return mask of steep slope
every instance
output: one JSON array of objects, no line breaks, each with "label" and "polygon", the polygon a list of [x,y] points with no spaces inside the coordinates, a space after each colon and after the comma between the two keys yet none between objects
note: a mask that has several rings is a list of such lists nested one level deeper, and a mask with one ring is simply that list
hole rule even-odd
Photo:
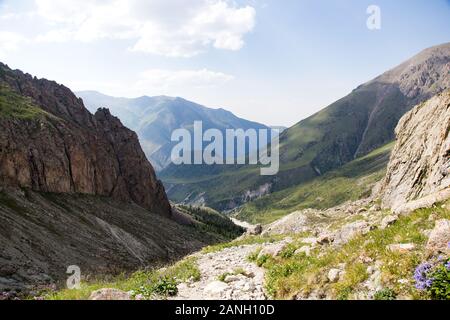
[{"label": "steep slope", "polygon": [[[264,195],[268,192],[274,192],[302,184],[359,157],[367,154],[378,147],[382,146],[394,139],[394,129],[400,118],[417,104],[424,101],[450,87],[450,43],[427,49],[399,66],[360,86],[347,96],[337,101],[316,114],[300,122],[282,133],[280,137],[280,171],[275,177],[266,177],[258,176],[258,169],[250,167],[224,169],[219,173],[215,172],[211,177],[202,176],[199,180],[192,176],[180,180],[178,176],[171,172],[162,172],[161,177],[169,191],[168,196],[177,202],[189,197],[196,199],[200,197],[210,206],[221,209],[231,209],[247,201],[246,194]],[[221,179],[221,185],[215,187],[213,182]],[[264,192],[259,192],[263,186]]]},{"label": "steep slope", "polygon": [[417,106],[401,119],[396,129],[397,141],[390,160],[386,177],[383,182],[381,191],[384,206],[398,210],[407,203],[446,190],[447,197],[450,197],[450,96],[450,90],[448,90]]},{"label": "steep slope", "polygon": [[[209,244],[232,239],[212,232],[206,231],[202,224],[195,223],[186,225],[181,225],[171,219],[154,214],[133,203],[127,203],[106,197],[87,195],[40,193],[29,190],[14,190],[1,188],[0,193],[0,292],[12,290],[25,293],[35,289],[44,289],[54,285],[65,286],[67,268],[72,265],[80,267],[82,279],[90,277],[106,278],[143,268],[159,266],[182,257]],[[236,228],[233,235],[240,234]]]},{"label": "steep slope", "polygon": [[[75,265],[81,267],[82,277],[110,275],[165,263],[199,249],[207,244],[229,239],[240,234],[242,230],[225,217],[219,215],[173,211],[162,186],[140,147],[137,135],[126,127],[106,109],[100,109],[93,116],[69,89],[52,81],[36,78],[0,63],[0,292],[11,290],[28,292],[32,288],[52,285],[57,282],[63,283],[67,276],[66,271],[68,266]],[[227,226],[222,233],[208,229],[210,222],[215,228],[222,223]]]},{"label": "steep slope", "polygon": [[133,201],[151,211],[167,217],[172,214],[163,186],[157,179],[153,169],[141,149],[136,134],[122,125],[118,119],[112,116],[107,109],[101,109],[93,116],[84,106],[82,102],[66,87],[44,79],[39,80],[27,74],[9,69],[6,65],[0,64],[1,107],[0,128],[0,184],[31,189],[37,191],[60,193],[77,193],[109,196],[126,201]]},{"label": "steep slope", "polygon": [[171,150],[175,144],[171,142],[171,134],[175,129],[185,128],[191,131],[194,121],[202,121],[204,130],[212,128],[218,129],[223,132],[227,129],[236,129],[241,128],[245,130],[250,128],[259,129],[269,129],[264,125],[239,118],[230,112],[223,109],[211,109],[183,99],[163,96],[151,97],[145,96],[133,99],[111,97],[94,91],[82,91],[76,93],[84,102],[89,109],[93,112],[99,108],[106,107],[110,109],[111,113],[123,121],[126,126],[137,132],[145,153],[157,170],[165,169],[170,163]]},{"label": "steep slope", "polygon": [[374,185],[383,179],[393,146],[393,142],[377,149],[365,156],[356,159],[309,182],[267,195],[253,201],[247,203],[237,210],[237,218],[254,223],[270,223],[292,212],[309,208],[318,209],[325,209],[330,208],[348,201],[354,201],[369,196]]}]

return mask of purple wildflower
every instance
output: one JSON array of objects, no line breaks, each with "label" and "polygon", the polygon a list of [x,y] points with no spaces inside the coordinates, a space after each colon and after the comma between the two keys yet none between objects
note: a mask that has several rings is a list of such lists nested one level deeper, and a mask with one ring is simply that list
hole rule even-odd
[{"label": "purple wildflower", "polygon": [[448,268],[446,269],[450,271],[450,260],[448,260],[446,264],[445,263],[445,267]]},{"label": "purple wildflower", "polygon": [[429,274],[432,269],[432,265],[429,263],[421,263],[416,269],[414,274],[414,278],[416,282],[416,288],[420,290],[425,290],[428,288],[430,288],[433,282],[433,279],[429,278]]}]

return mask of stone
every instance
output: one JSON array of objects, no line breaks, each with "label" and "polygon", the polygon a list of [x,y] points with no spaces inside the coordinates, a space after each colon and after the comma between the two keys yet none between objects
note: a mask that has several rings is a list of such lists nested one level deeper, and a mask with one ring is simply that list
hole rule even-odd
[{"label": "stone", "polygon": [[400,253],[407,253],[412,251],[416,248],[415,244],[411,243],[406,243],[408,244],[392,244],[387,246],[387,249],[393,252]]},{"label": "stone", "polygon": [[398,216],[394,215],[389,215],[385,217],[384,217],[381,222],[380,225],[380,229],[386,229],[386,228],[394,223],[398,220]]},{"label": "stone", "polygon": [[241,278],[236,275],[227,275],[224,280],[225,283],[229,283],[239,281],[240,279]]},{"label": "stone", "polygon": [[302,247],[298,249],[293,253],[296,255],[301,254],[305,254],[306,256],[310,256],[311,247],[309,246],[302,246]]},{"label": "stone", "polygon": [[332,283],[333,283],[337,282],[340,278],[341,274],[342,271],[339,269],[330,269],[327,276],[328,280]]},{"label": "stone", "polygon": [[334,240],[334,235],[330,233],[320,234],[319,236],[316,241],[317,241],[317,243],[322,245],[327,244],[329,244],[333,242]]},{"label": "stone", "polygon": [[253,292],[255,289],[255,285],[250,281],[251,282],[246,282],[244,285],[242,290],[245,292]]},{"label": "stone", "polygon": [[258,224],[252,227],[247,230],[247,234],[252,235],[260,235],[262,233],[263,229],[261,224]]},{"label": "stone", "polygon": [[450,220],[443,219],[436,221],[434,229],[430,233],[426,248],[427,251],[433,254],[444,253],[450,254]]},{"label": "stone", "polygon": [[260,252],[258,256],[259,257],[261,257],[265,255],[269,255],[275,257],[277,256],[286,248],[287,244],[288,243],[282,242],[277,242],[279,243],[270,244],[264,247]]},{"label": "stone", "polygon": [[92,292],[89,298],[89,300],[132,300],[132,298],[130,294],[121,290],[109,288],[105,288]]},{"label": "stone", "polygon": [[356,236],[359,235],[363,235],[368,233],[371,229],[371,225],[367,222],[363,220],[359,220],[361,221],[356,221],[348,224],[344,226],[337,232],[336,233],[334,240],[335,244],[345,244]]},{"label": "stone", "polygon": [[210,283],[204,288],[204,293],[207,294],[215,295],[219,295],[229,289],[229,287],[226,283],[219,281],[214,281]]}]

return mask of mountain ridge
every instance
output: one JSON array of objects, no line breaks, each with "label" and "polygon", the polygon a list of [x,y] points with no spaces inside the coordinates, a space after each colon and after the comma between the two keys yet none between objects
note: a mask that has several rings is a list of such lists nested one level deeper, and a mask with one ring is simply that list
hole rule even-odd
[{"label": "mountain ridge", "polygon": [[[217,209],[228,210],[235,208],[248,201],[245,194],[259,190],[261,186],[267,185],[270,193],[303,184],[370,152],[394,140],[394,129],[401,117],[419,103],[426,100],[450,87],[450,42],[424,50],[396,67],[357,87],[348,95],[340,99],[313,115],[299,122],[283,132],[280,136],[280,172],[274,177],[259,177],[253,168],[249,167],[231,170],[223,169],[221,175],[212,177],[208,183],[204,176],[197,182],[194,177],[180,181],[179,177],[184,175],[178,170],[163,170],[160,175],[167,188],[171,188],[168,194],[173,201],[182,201],[195,190],[196,195],[201,195],[206,204]],[[223,185],[219,189],[212,184],[213,179],[223,178]]]},{"label": "mountain ridge", "polygon": [[147,157],[158,171],[164,169],[170,165],[171,161],[170,157],[171,151],[175,144],[171,140],[171,135],[174,130],[184,128],[192,132],[193,121],[202,121],[204,130],[211,129],[218,129],[223,132],[227,129],[271,129],[265,125],[238,117],[231,112],[223,108],[212,109],[180,97],[158,96],[144,96],[136,98],[118,98],[109,96],[96,91],[80,91],[75,94],[81,97],[91,111],[95,112],[98,108],[106,106],[128,126],[137,132],[142,145]]}]

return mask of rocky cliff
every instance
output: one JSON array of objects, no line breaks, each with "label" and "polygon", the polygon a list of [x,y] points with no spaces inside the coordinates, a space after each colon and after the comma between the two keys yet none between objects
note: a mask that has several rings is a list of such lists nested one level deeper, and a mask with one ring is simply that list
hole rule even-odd
[{"label": "rocky cliff", "polygon": [[383,205],[396,211],[403,211],[403,207],[409,202],[429,196],[435,195],[437,201],[442,201],[446,194],[450,198],[450,140],[450,89],[419,105],[402,117],[396,129],[397,141],[392,153],[386,176],[382,185],[382,195]]},{"label": "rocky cliff", "polygon": [[13,70],[0,63],[0,88],[1,92],[0,125],[0,185],[27,188],[37,191],[60,193],[75,193],[108,196],[124,201],[132,201],[153,212],[167,217],[171,216],[171,209],[162,184],[157,179],[151,165],[147,160],[141,148],[136,134],[122,125],[118,119],[112,116],[107,109],[100,109],[94,116],[83,106],[83,101],[75,96],[68,88],[51,81],[36,78],[17,70]]}]

